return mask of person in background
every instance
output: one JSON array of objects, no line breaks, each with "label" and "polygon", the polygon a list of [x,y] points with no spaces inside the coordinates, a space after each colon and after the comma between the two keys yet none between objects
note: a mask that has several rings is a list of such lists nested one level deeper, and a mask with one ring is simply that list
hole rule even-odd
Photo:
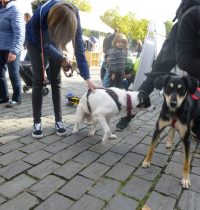
[{"label": "person in background", "polygon": [[[32,16],[28,13],[24,13],[24,20],[26,24],[30,21],[31,17]],[[28,50],[25,56],[24,61],[30,61],[30,58]],[[24,46],[24,50],[27,50],[27,45],[26,47],[27,43],[26,45],[26,39],[25,37]]]},{"label": "person in background", "polygon": [[[25,27],[24,23],[23,16],[16,4],[15,0],[1,0],[0,3],[1,4],[0,11],[0,104],[10,101],[5,107],[10,108],[21,103],[22,102],[21,85],[21,81],[19,73],[19,68],[20,56],[23,45],[25,34]],[[7,82],[6,75],[7,68],[8,68],[9,76],[11,83],[13,91],[12,99],[9,101],[9,97]]]},{"label": "person in background", "polygon": [[93,91],[98,87],[90,78],[89,68],[85,57],[82,36],[82,29],[81,29],[79,13],[77,8],[71,4],[64,1],[52,0],[47,2],[36,10],[28,23],[26,28],[27,42],[27,47],[29,51],[33,70],[33,86],[32,97],[33,119],[33,126],[32,137],[37,138],[42,138],[43,134],[41,121],[42,109],[44,74],[43,63],[41,54],[48,57],[50,72],[50,80],[52,92],[52,97],[55,119],[55,130],[58,136],[66,135],[67,132],[62,120],[62,104],[61,81],[61,66],[65,72],[70,67],[70,62],[67,57],[64,56],[62,52],[66,50],[66,46],[70,41],[74,41],[74,46],[75,54],[80,74],[86,82],[89,89]]},{"label": "person in background", "polygon": [[109,33],[108,34],[104,39],[103,44],[104,60],[102,63],[102,64],[100,72],[100,75],[102,82],[106,73],[108,63],[107,59],[109,54],[110,49],[113,47],[112,44],[113,41],[115,37],[119,32],[119,30],[120,29],[116,28],[115,27],[114,32],[113,34]]},{"label": "person in background", "polygon": [[132,50],[135,52],[137,52],[136,58],[139,58],[142,50],[142,41],[141,40],[137,40],[135,48]]},{"label": "person in background", "polygon": [[116,35],[113,41],[113,47],[110,51],[109,56],[109,65],[110,83],[110,87],[115,87],[122,88],[123,84],[123,81],[125,73],[125,64],[127,60],[128,50],[128,41],[125,35],[121,34],[117,34],[119,35]]}]

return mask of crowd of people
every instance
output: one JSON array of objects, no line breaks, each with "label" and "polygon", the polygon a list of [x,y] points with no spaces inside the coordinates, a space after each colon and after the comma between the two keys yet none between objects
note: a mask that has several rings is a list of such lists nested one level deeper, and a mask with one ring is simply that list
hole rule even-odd
[{"label": "crowd of people", "polygon": [[[32,17],[27,12],[24,16],[16,4],[16,0],[0,0],[0,104],[6,103],[6,107],[13,107],[22,103],[21,82],[19,74],[20,56],[23,47],[26,48],[28,53],[24,59],[31,61],[33,77],[32,99],[33,119],[33,127],[32,136],[35,138],[42,138],[43,134],[41,118],[42,114],[43,87],[45,83],[45,66],[48,62],[49,70],[49,76],[52,92],[52,97],[55,120],[55,129],[57,134],[61,136],[66,134],[66,129],[62,120],[61,68],[66,72],[70,65],[70,61],[62,52],[66,50],[66,46],[71,40],[73,43],[74,51],[80,73],[89,89],[93,90],[100,87],[91,80],[89,69],[85,55],[85,47],[82,38],[82,31],[80,23],[79,11],[73,4],[60,0],[44,1],[41,6],[35,5]],[[200,79],[199,69],[200,69],[199,30],[200,26],[199,15],[199,9],[200,1],[196,0],[182,0],[177,12],[178,23],[174,24],[172,29],[165,41],[159,54],[152,67],[153,76],[149,76],[142,84],[138,90],[142,92],[144,97],[148,96],[154,89],[154,79],[161,73],[169,73],[176,65],[193,77]],[[103,50],[105,57],[101,70],[101,77],[104,88],[111,87],[125,88],[124,81],[132,72],[126,72],[126,67],[128,52],[128,41],[125,35],[115,29],[114,33],[109,35],[104,39]],[[116,126],[118,130],[123,130],[133,118],[129,116],[120,120]],[[200,137],[200,116],[194,124],[192,131],[198,137]],[[13,90],[12,98],[9,94],[6,75],[7,69]],[[139,58],[142,50],[142,43],[139,39],[135,48],[136,53]],[[165,52],[171,48],[172,39],[174,44],[174,54],[173,58]]]}]

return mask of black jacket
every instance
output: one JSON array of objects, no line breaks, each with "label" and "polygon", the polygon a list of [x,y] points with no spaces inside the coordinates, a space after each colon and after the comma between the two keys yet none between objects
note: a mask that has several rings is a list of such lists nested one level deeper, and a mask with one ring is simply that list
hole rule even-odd
[{"label": "black jacket", "polygon": [[187,72],[188,72],[188,74],[197,78],[200,80],[200,1],[197,2],[199,2],[199,6],[194,6],[188,9],[182,16],[179,20],[179,24],[177,33],[176,38],[176,56],[177,64],[179,68]]}]

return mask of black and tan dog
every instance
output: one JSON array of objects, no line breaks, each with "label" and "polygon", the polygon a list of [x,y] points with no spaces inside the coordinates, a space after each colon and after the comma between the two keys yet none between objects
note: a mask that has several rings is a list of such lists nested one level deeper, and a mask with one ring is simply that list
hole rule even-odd
[{"label": "black and tan dog", "polygon": [[145,168],[150,166],[150,162],[153,154],[154,149],[161,133],[168,125],[172,127],[169,132],[168,140],[166,145],[168,148],[172,146],[175,129],[177,130],[183,143],[184,156],[182,184],[183,188],[189,188],[190,186],[190,138],[190,130],[192,126],[194,120],[197,116],[199,112],[198,101],[193,100],[191,95],[195,92],[198,86],[197,80],[191,77],[187,76],[183,77],[179,76],[171,76],[167,75],[159,77],[155,80],[155,86],[158,90],[163,88],[164,100],[161,111],[156,124],[156,128],[153,135],[151,144],[149,148],[145,159],[143,162],[143,167]]}]

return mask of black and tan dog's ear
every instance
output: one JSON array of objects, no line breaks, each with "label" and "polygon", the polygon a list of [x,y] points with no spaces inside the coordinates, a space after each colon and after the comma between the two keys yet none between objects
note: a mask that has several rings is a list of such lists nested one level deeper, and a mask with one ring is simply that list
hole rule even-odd
[{"label": "black and tan dog's ear", "polygon": [[185,82],[187,86],[188,90],[189,93],[192,94],[194,93],[199,85],[199,83],[197,79],[190,76],[184,76],[183,79]]},{"label": "black and tan dog's ear", "polygon": [[161,75],[163,76],[159,76],[155,79],[154,83],[154,87],[159,90],[163,90],[162,89],[167,81],[169,78],[170,80],[170,75]]}]

